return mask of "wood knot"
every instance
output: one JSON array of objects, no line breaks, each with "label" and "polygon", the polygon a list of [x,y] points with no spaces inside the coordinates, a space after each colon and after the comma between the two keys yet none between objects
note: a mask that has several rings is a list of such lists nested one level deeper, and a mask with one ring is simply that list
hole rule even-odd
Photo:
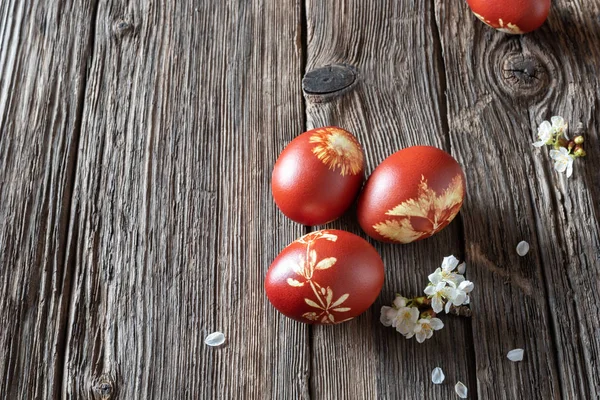
[{"label": "wood knot", "polygon": [[320,68],[314,69],[306,73],[302,81],[302,87],[307,100],[317,103],[327,102],[350,91],[357,84],[357,72],[355,68],[346,64],[332,64]]},{"label": "wood knot", "polygon": [[547,69],[538,59],[531,55],[513,54],[505,59],[502,68],[502,83],[505,89],[512,95],[516,97],[527,97],[525,98],[535,97],[545,92],[548,88],[550,79]]},{"label": "wood knot", "polygon": [[115,396],[116,389],[112,379],[107,375],[105,374],[95,379],[93,386],[94,397],[97,399],[108,400]]},{"label": "wood knot", "polygon": [[126,20],[122,19],[119,19],[114,22],[113,27],[113,33],[119,38],[129,34],[133,32],[134,28],[133,24]]}]

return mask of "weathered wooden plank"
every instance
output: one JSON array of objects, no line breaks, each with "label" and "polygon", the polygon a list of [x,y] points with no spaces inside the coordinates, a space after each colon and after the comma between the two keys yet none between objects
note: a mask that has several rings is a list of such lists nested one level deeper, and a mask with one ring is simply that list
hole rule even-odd
[{"label": "weathered wooden plank", "polygon": [[78,144],[82,99],[85,83],[85,69],[88,58],[94,2],[82,1],[17,1],[7,0],[0,3],[0,398],[13,399],[56,398],[61,385],[63,366],[63,352],[70,287],[70,266],[65,264],[65,250],[75,164]]},{"label": "weathered wooden plank", "polygon": [[[77,219],[71,227],[75,269],[63,396],[67,398],[287,398],[307,397],[309,373],[308,328],[277,314],[264,295],[263,282],[268,266],[279,250],[304,232],[304,228],[286,219],[276,208],[270,193],[270,172],[279,152],[303,127],[301,83],[302,63],[299,35],[300,8],[296,2],[156,2],[102,1],[99,6],[92,65],[83,114],[81,149],[75,186]],[[207,334],[218,329],[228,336],[224,348],[209,348],[202,343]]]},{"label": "weathered wooden plank", "polygon": [[524,37],[522,41],[523,51],[545,65],[553,81],[543,100],[530,103],[529,116],[532,132],[541,121],[553,115],[563,115],[571,124],[571,138],[578,132],[585,136],[589,158],[575,162],[575,175],[567,181],[552,170],[552,162],[546,151],[532,153],[532,167],[538,177],[530,183],[529,191],[533,206],[537,212],[535,229],[538,237],[539,254],[543,267],[554,329],[553,334],[558,355],[559,375],[564,398],[600,398],[600,325],[598,306],[600,302],[600,196],[600,157],[598,153],[600,125],[600,36],[598,20],[600,13],[600,2],[555,1],[548,25],[535,36]]},{"label": "weathered wooden plank", "polygon": [[[396,151],[412,145],[423,144],[447,148],[442,80],[443,67],[439,61],[439,44],[430,3],[399,1],[368,2],[339,0],[330,2],[307,1],[308,40],[307,70],[333,63],[346,63],[356,67],[360,79],[353,91],[329,103],[309,103],[307,109],[307,127],[338,125],[354,133],[366,149],[367,175],[386,157]],[[386,268],[386,281],[381,296],[369,312],[352,321],[335,327],[317,326],[313,328],[313,373],[311,385],[315,398],[447,399],[454,396],[454,384],[459,380],[470,386],[472,366],[470,321],[443,317],[447,327],[422,346],[414,340],[407,340],[391,328],[385,328],[379,321],[379,310],[382,305],[391,303],[396,292],[414,296],[421,294],[427,282],[427,277],[441,262],[444,256],[451,254],[461,257],[460,224],[459,219],[433,238],[408,245],[389,245],[371,241],[383,257]],[[352,210],[341,220],[329,225],[354,232],[364,236]],[[442,366],[447,376],[446,384],[438,386],[431,383],[431,370]],[[476,291],[474,301],[480,296]]]},{"label": "weathered wooden plank", "polygon": [[[597,367],[600,340],[597,315],[599,263],[597,253],[600,241],[598,227],[598,156],[593,154],[585,161],[577,161],[576,174],[567,184],[564,177],[554,172],[547,150],[536,150],[531,146],[539,123],[553,115],[562,115],[574,124],[582,123],[588,135],[588,148],[593,149],[598,139],[598,75],[594,73],[600,66],[597,25],[598,5],[587,2],[554,1],[548,22],[540,30],[522,37],[505,35],[487,28],[473,17],[464,3],[459,6],[438,0],[437,7],[447,73],[448,115],[453,152],[466,168],[470,194],[464,208],[467,257],[473,265],[472,276],[479,286],[482,299],[472,305],[478,317],[473,320],[479,397],[484,398],[597,398],[600,394]],[[514,347],[526,348],[525,362],[513,365],[504,355]],[[530,241],[533,250],[521,259],[513,249],[520,240]],[[532,62],[525,69],[524,60]]]}]

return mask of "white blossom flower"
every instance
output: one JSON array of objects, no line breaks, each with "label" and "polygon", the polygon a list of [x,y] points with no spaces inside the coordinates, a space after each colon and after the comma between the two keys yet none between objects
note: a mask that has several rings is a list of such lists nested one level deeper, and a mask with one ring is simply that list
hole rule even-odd
[{"label": "white blossom flower", "polygon": [[459,397],[464,399],[467,398],[468,389],[467,388],[462,382],[458,381],[455,386],[455,391]]},{"label": "white blossom flower", "polygon": [[435,285],[442,281],[452,283],[456,286],[465,279],[461,274],[454,273],[453,271],[457,268],[459,261],[452,255],[444,258],[441,268],[438,268],[431,274],[428,277],[431,283]]},{"label": "white blossom flower", "polygon": [[414,331],[414,328],[419,318],[420,314],[418,308],[414,307],[404,307],[399,309],[396,318],[393,320],[392,325],[398,332],[405,336],[410,333]]},{"label": "white blossom flower", "polygon": [[539,140],[533,143],[534,147],[540,147],[546,145],[552,144],[556,135],[561,135],[567,139],[566,133],[568,126],[564,119],[559,116],[551,116],[551,122],[543,121],[538,128],[537,136]]},{"label": "white blossom flower", "polygon": [[436,285],[429,285],[424,289],[424,293],[430,297],[432,301],[431,305],[434,312],[437,313],[441,312],[444,308],[444,301],[455,296],[453,287],[447,286],[447,282],[443,281],[439,281]]},{"label": "white blossom flower", "polygon": [[392,325],[392,321],[396,318],[398,311],[398,310],[392,307],[386,306],[381,307],[381,312],[380,321],[383,325],[388,327]]},{"label": "white blossom flower", "polygon": [[466,281],[462,281],[456,289],[455,294],[453,301],[455,305],[461,305],[465,303],[465,301],[468,297],[468,293],[469,293],[474,289],[474,285],[472,281],[464,280]]},{"label": "white blossom flower", "polygon": [[445,376],[441,368],[439,367],[437,367],[433,369],[432,374],[432,382],[435,384],[440,384],[444,382]]},{"label": "white blossom flower", "polygon": [[452,305],[459,306],[465,304],[469,304],[470,300],[468,293],[469,293],[474,289],[474,285],[471,281],[465,280],[459,284],[457,288],[453,289],[451,298],[449,297],[445,307],[445,312],[448,314]]},{"label": "white blossom flower", "polygon": [[507,357],[509,360],[515,362],[522,361],[524,356],[524,350],[520,348],[518,348],[512,350],[508,352]]},{"label": "white blossom flower", "polygon": [[434,330],[439,330],[443,328],[444,324],[440,319],[436,318],[420,318],[417,322],[413,329],[413,332],[409,334],[405,337],[410,338],[413,336],[416,336],[416,338],[419,343],[423,343],[427,339],[431,338]]},{"label": "white blossom flower", "polygon": [[573,167],[573,162],[574,160],[567,149],[562,147],[557,150],[550,150],[550,157],[555,160],[554,167],[555,170],[562,173],[566,171],[567,178],[572,175]]},{"label": "white blossom flower", "polygon": [[551,124],[547,121],[543,121],[538,128],[537,136],[539,140],[532,145],[536,147],[541,147],[547,144],[550,144],[554,138],[554,131]]}]

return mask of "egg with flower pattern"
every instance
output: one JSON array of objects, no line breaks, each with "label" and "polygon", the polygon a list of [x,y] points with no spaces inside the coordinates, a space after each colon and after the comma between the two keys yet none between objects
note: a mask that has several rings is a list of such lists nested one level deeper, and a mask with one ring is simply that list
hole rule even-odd
[{"label": "egg with flower pattern", "polygon": [[396,243],[408,243],[426,238],[440,231],[450,223],[457,214],[463,202],[465,194],[465,179],[464,174],[458,163],[452,156],[440,149],[428,146],[414,146],[396,152],[383,161],[372,173],[359,197],[357,211],[359,224],[368,235],[380,241]]},{"label": "egg with flower pattern", "polygon": [[373,303],[381,291],[384,279],[383,262],[375,248],[362,238],[349,232],[338,230],[320,230],[301,237],[283,249],[270,266],[265,279],[265,288],[268,299],[276,309],[286,316],[305,323],[314,324],[335,324],[350,320],[367,310]]},{"label": "egg with flower pattern", "polygon": [[338,127],[324,127],[308,131],[293,139],[282,152],[275,163],[272,175],[272,192],[275,203],[287,217],[299,223],[310,226],[323,224],[339,218],[354,201],[362,183],[364,175],[364,154],[359,142],[352,134]]}]

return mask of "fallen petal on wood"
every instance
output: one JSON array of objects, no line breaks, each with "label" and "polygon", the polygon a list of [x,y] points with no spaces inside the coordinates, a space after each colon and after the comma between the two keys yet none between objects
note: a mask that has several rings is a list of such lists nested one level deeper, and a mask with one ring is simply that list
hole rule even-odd
[{"label": "fallen petal on wood", "polygon": [[522,361],[524,356],[524,350],[519,348],[515,349],[514,349],[508,352],[507,357],[510,360],[514,362]]},{"label": "fallen petal on wood", "polygon": [[221,332],[216,332],[209,334],[205,339],[205,344],[209,346],[213,346],[213,347],[222,345],[225,341],[225,337],[223,333]]},{"label": "fallen petal on wood", "polygon": [[460,398],[467,398],[468,389],[467,388],[463,383],[459,381],[455,386],[455,391]]},{"label": "fallen petal on wood", "polygon": [[516,250],[519,256],[523,257],[524,256],[528,253],[530,248],[529,243],[525,241],[520,241],[522,242],[519,242],[516,248]]},{"label": "fallen petal on wood", "polygon": [[432,374],[432,382],[435,384],[440,384],[444,382],[445,376],[441,368],[437,367],[433,369]]}]

